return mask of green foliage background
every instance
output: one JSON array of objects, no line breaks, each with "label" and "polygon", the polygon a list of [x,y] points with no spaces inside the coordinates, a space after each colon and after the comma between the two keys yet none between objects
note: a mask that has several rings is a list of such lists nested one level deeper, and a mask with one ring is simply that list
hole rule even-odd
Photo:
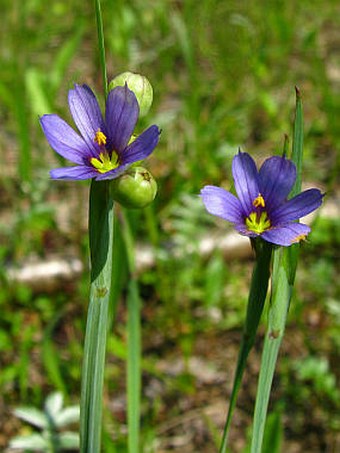
[{"label": "green foliage background", "polygon": [[[291,134],[295,84],[302,92],[305,116],[305,180],[325,189],[330,200],[339,200],[339,58],[339,6],[337,1],[277,1],[265,2],[202,0],[106,1],[102,2],[109,78],[128,69],[148,76],[154,88],[155,100],[150,116],[139,125],[140,129],[154,122],[163,129],[161,143],[147,165],[159,182],[159,195],[152,207],[131,215],[138,241],[152,244],[157,255],[156,265],[139,276],[142,285],[145,384],[156,378],[164,390],[151,401],[145,394],[143,406],[143,437],[146,451],[151,451],[167,423],[185,412],[178,402],[190,400],[190,407],[201,408],[208,405],[187,365],[175,376],[160,373],[158,362],[184,359],[186,365],[196,354],[202,341],[219,345],[223,355],[216,361],[208,354],[206,358],[231,377],[236,361],[224,359],[226,339],[236,351],[240,339],[251,263],[228,259],[217,252],[207,259],[199,255],[199,239],[212,231],[228,231],[228,226],[206,215],[196,194],[205,183],[230,186],[230,162],[239,145],[260,160],[273,153],[281,153],[284,134]],[[70,120],[66,93],[74,82],[90,84],[98,94],[102,93],[92,1],[1,0],[2,24],[0,31],[0,265],[0,396],[0,448],[5,447],[10,436],[21,428],[10,413],[14,407],[25,404],[40,405],[51,389],[60,389],[69,402],[78,402],[83,337],[88,293],[86,221],[87,183],[50,182],[47,169],[62,163],[48,145],[36,120],[40,114],[55,112]],[[336,444],[340,403],[336,383],[340,371],[336,365],[339,351],[340,289],[336,270],[339,265],[339,218],[319,217],[308,242],[303,246],[294,304],[291,309],[287,336],[273,393],[272,410],[281,416],[288,450],[297,442],[301,451],[326,451]],[[118,323],[109,339],[105,423],[107,440],[114,436],[122,450],[112,450],[108,440],[104,451],[124,451],[124,410],[112,409],[112,401],[123,391],[125,347],[124,296],[117,317]],[[8,279],[8,268],[23,265],[32,256],[43,260],[64,254],[82,257],[84,274],[50,290],[11,283]],[[240,451],[252,408],[256,378],[250,373],[239,431],[233,437],[235,451]],[[192,451],[210,451],[220,427],[205,418],[206,436],[197,446],[192,440]],[[215,395],[226,405],[225,380]]]}]

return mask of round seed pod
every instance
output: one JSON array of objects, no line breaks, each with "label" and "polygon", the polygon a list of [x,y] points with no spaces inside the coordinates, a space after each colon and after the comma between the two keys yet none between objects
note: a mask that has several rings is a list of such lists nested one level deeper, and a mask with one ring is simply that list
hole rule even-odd
[{"label": "round seed pod", "polygon": [[150,204],[154,200],[157,193],[157,184],[151,173],[143,167],[137,166],[135,167],[131,167],[128,171],[118,178],[112,180],[112,192],[114,200],[118,202],[124,207],[136,209],[143,208]]}]

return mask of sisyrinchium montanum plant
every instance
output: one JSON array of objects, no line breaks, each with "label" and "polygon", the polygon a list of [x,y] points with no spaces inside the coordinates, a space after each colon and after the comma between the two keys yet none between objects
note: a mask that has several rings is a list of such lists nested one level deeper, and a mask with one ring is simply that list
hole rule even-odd
[{"label": "sisyrinchium montanum plant", "polygon": [[[91,281],[90,300],[86,330],[82,379],[81,418],[80,441],[81,451],[95,453],[100,450],[103,378],[109,306],[112,301],[112,276],[115,266],[119,266],[120,258],[114,255],[115,225],[114,214],[114,200],[129,208],[143,208],[154,200],[157,190],[157,184],[149,171],[140,166],[140,162],[150,155],[158,143],[160,131],[156,125],[152,125],[139,135],[134,134],[140,111],[139,101],[143,100],[143,94],[137,91],[138,99],[134,91],[134,84],[137,80],[137,88],[145,78],[136,74],[125,73],[124,85],[120,85],[122,77],[113,80],[106,101],[105,117],[101,112],[99,104],[92,90],[86,85],[77,85],[69,91],[68,101],[71,114],[79,133],[56,114],[43,115],[40,119],[41,126],[50,145],[56,152],[77,165],[50,170],[51,179],[76,180],[91,179],[89,219],[89,227],[91,262]],[[131,430],[135,438],[134,445],[138,444],[139,416],[139,363],[140,341],[138,333],[139,307],[138,290],[134,274],[133,244],[129,227],[125,220],[123,235],[126,240],[131,278],[129,285],[129,313],[133,323],[129,324],[131,357],[128,377],[131,399],[136,403],[129,409]],[[130,451],[137,451],[136,447],[131,447]]]},{"label": "sisyrinchium montanum plant", "polygon": [[250,154],[240,151],[233,158],[232,171],[236,195],[222,188],[208,185],[201,190],[201,197],[207,211],[231,223],[240,234],[250,238],[255,254],[255,261],[249,293],[246,317],[229,407],[219,453],[226,453],[229,430],[248,356],[254,344],[256,334],[265,303],[272,266],[271,295],[267,333],[264,346],[254,418],[254,425],[251,449],[252,453],[260,453],[261,449],[270,390],[279,348],[282,338],[294,282],[299,244],[306,239],[311,229],[308,225],[299,222],[300,219],[318,208],[321,204],[324,196],[319,189],[313,188],[301,192],[301,176],[303,140],[302,107],[300,93],[296,89],[297,95],[296,114],[294,126],[294,140],[291,160],[286,157],[286,146],[282,156],[272,156],[265,160],[259,170]]},{"label": "sisyrinchium montanum plant", "polygon": [[139,116],[147,114],[153,99],[153,91],[150,83],[145,77],[126,71],[107,84],[104,35],[100,1],[95,0],[99,52],[105,92],[105,115],[102,114],[98,100],[89,86],[76,84],[69,92],[68,103],[77,131],[56,114],[45,114],[40,119],[41,126],[50,145],[60,155],[76,165],[50,170],[50,177],[56,180],[91,180],[89,203],[89,234],[91,273],[91,281],[84,350],[80,411],[80,453],[99,453],[101,448],[103,386],[107,332],[109,328],[109,308],[115,305],[119,291],[118,270],[123,257],[117,252],[122,250],[118,243],[123,236],[129,268],[129,275],[127,301],[128,315],[128,370],[127,374],[128,408],[128,449],[130,453],[140,452],[140,342],[140,303],[134,263],[134,243],[127,218],[122,208],[122,235],[117,234],[118,223],[115,213],[115,201],[128,208],[143,208],[154,200],[157,190],[157,185],[151,173],[139,164],[152,153],[159,141],[160,131],[156,125],[152,125],[140,134],[134,133]]}]

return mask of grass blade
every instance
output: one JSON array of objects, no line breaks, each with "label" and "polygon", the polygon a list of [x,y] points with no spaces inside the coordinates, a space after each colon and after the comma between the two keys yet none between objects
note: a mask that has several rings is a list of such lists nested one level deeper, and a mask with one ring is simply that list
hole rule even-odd
[{"label": "grass blade", "polygon": [[128,217],[123,210],[122,220],[123,218],[123,227],[122,232],[124,240],[129,270],[129,277],[127,303],[128,312],[127,331],[128,341],[127,374],[128,420],[128,449],[129,453],[138,453],[140,450],[140,410],[141,388],[141,322],[140,318],[141,306],[137,278],[135,272],[135,250],[133,236]]},{"label": "grass blade", "polygon": [[104,90],[105,95],[105,99],[106,99],[108,92],[107,70],[106,67],[105,46],[104,33],[102,16],[101,9],[101,4],[100,0],[95,0],[95,8],[96,20],[98,40],[99,54],[100,65],[102,73],[102,79]]},{"label": "grass blade", "polygon": [[128,307],[128,321],[127,325],[128,337],[128,350],[127,373],[128,405],[128,426],[129,430],[128,441],[128,451],[131,453],[138,453],[140,450],[140,406],[141,384],[141,338],[140,315],[141,305],[137,282],[133,277],[129,280],[127,307]]}]

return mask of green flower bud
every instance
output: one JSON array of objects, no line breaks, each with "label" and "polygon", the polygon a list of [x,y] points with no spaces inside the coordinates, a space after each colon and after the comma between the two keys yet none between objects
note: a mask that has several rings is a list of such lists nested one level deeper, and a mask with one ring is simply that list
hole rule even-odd
[{"label": "green flower bud", "polygon": [[152,104],[153,100],[153,90],[151,85],[147,78],[138,74],[130,72],[125,72],[115,77],[110,83],[109,86],[109,90],[111,90],[118,86],[124,86],[126,82],[128,87],[131,91],[133,91],[137,99],[139,105],[140,111],[140,117],[145,116],[148,112]]},{"label": "green flower bud", "polygon": [[112,192],[114,200],[126,207],[136,209],[145,207],[153,201],[157,193],[157,183],[149,171],[142,167],[136,166],[138,167],[131,167],[126,173],[112,181]]}]

